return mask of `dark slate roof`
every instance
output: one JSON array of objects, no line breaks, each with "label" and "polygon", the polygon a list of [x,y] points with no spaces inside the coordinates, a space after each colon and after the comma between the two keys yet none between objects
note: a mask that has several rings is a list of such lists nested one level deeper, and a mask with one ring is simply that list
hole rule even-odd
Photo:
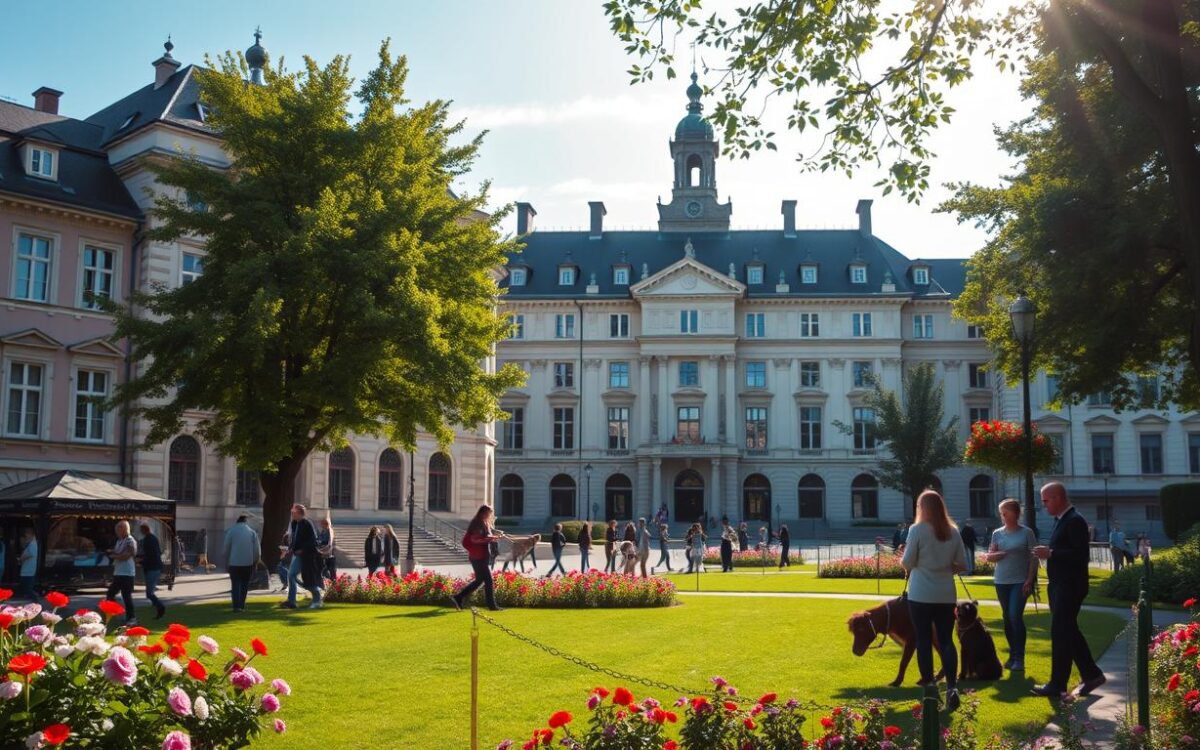
[{"label": "dark slate roof", "polygon": [[39,477],[0,489],[0,500],[28,500],[44,498],[66,500],[153,501],[164,502],[162,498],[142,492],[78,471],[64,470]]},{"label": "dark slate roof", "polygon": [[[910,270],[914,262],[880,239],[852,230],[798,230],[796,238],[785,238],[781,230],[753,230],[691,235],[650,231],[605,231],[600,239],[589,239],[589,231],[536,231],[520,239],[525,250],[510,256],[510,266],[524,266],[529,269],[526,285],[508,288],[508,297],[518,299],[596,297],[585,292],[593,273],[602,297],[629,297],[629,287],[612,284],[612,267],[624,262],[631,266],[631,285],[641,280],[643,263],[650,277],[684,257],[684,244],[691,239],[697,261],[724,275],[733,262],[738,282],[747,283],[746,267],[757,260],[765,266],[762,284],[748,285],[748,298],[805,297],[842,297],[895,295],[939,298],[959,296],[965,282],[964,259],[921,261],[930,267],[931,284],[927,286],[913,286]],[[558,286],[558,266],[570,262],[579,268],[574,287]],[[818,284],[801,285],[799,267],[808,263],[818,264]],[[867,284],[851,284],[848,267],[856,262],[867,266]],[[788,293],[775,292],[781,269],[790,288]],[[880,289],[888,273],[896,287],[895,293],[883,293]]]},{"label": "dark slate roof", "polygon": [[200,90],[196,77],[197,66],[189,65],[178,70],[158,89],[151,83],[86,118],[87,122],[102,128],[102,142],[106,144],[118,138],[124,137],[156,122],[164,122],[209,133],[213,132],[203,121],[199,110]]},{"label": "dark slate roof", "polygon": [[[103,135],[102,129],[94,124],[42,112],[17,104],[0,101],[0,191],[58,203],[63,203],[137,219],[142,215],[123,183],[110,166],[106,154],[99,150]],[[37,178],[26,174],[19,147],[26,139],[45,142],[58,149],[58,179],[54,181]]]}]

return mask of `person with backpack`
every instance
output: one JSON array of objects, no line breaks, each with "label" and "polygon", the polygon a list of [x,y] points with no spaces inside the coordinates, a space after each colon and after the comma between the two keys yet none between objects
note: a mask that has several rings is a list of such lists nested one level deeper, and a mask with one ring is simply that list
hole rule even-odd
[{"label": "person with backpack", "polygon": [[544,577],[549,578],[553,576],[556,567],[562,575],[566,575],[565,568],[562,563],[562,554],[566,544],[566,538],[563,532],[563,525],[560,523],[556,523],[551,537],[551,546],[554,563],[551,568]]},{"label": "person with backpack", "polygon": [[461,611],[463,605],[475,590],[483,585],[488,609],[492,611],[503,611],[496,603],[494,582],[489,564],[489,545],[499,540],[491,525],[495,513],[490,505],[482,505],[471,520],[461,542],[468,555],[474,574],[474,579],[457,594],[450,597],[454,608]]}]

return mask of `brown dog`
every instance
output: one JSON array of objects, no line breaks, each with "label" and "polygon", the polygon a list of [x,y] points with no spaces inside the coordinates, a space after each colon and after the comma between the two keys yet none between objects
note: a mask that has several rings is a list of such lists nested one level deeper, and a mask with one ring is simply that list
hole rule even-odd
[{"label": "brown dog", "polygon": [[[882,642],[888,637],[903,648],[897,677],[889,685],[893,687],[901,686],[908,665],[915,651],[916,641],[914,628],[910,618],[907,602],[901,598],[894,598],[874,608],[852,614],[848,621],[848,627],[854,638],[852,652],[857,656],[863,656],[876,640]],[[934,641],[934,651],[938,650],[936,635]]]},{"label": "brown dog", "polygon": [[976,680],[992,681],[1002,678],[1002,668],[992,636],[978,616],[978,605],[974,602],[961,602],[955,606],[956,631],[960,645],[960,669],[959,680],[971,679]]}]

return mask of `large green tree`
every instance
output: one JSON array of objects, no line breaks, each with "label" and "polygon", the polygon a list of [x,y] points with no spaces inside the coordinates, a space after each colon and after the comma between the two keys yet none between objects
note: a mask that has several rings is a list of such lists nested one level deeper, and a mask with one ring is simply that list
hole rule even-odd
[{"label": "large green tree", "polygon": [[150,237],[160,241],[202,237],[206,251],[204,274],[188,285],[135,295],[128,308],[117,311],[117,337],[129,337],[139,364],[135,378],[120,387],[114,398],[148,421],[147,445],[161,443],[180,431],[189,412],[205,412],[195,430],[208,442],[246,468],[260,470],[264,492],[264,552],[271,556],[285,526],[298,472],[309,453],[343,444],[349,433],[379,435],[408,448],[423,429],[448,444],[455,425],[469,427],[498,417],[497,396],[523,377],[512,367],[491,375],[481,366],[510,326],[496,313],[494,273],[513,246],[498,235],[497,216],[483,217],[487,185],[476,195],[454,195],[450,183],[471,167],[480,138],[454,145],[462,125],[449,123],[445,101],[411,106],[404,96],[407,67],[403,57],[394,60],[384,42],[377,65],[355,91],[346,58],[339,56],[323,67],[307,57],[301,71],[267,70],[264,85],[248,85],[244,59],[227,53],[197,73],[212,124],[232,165],[220,170],[182,154],[153,166],[163,190],[155,202]]},{"label": "large green tree", "polygon": [[[949,207],[1003,229],[1011,220],[1028,224],[1023,244],[1048,241],[1039,251],[1013,255],[1008,267],[1047,313],[1041,329],[1057,336],[1055,357],[1063,353],[1064,385],[1076,394],[1120,383],[1122,373],[1179,365],[1193,381],[1200,370],[1200,106],[1200,3],[1195,0],[1016,0],[1006,4],[973,0],[924,0],[889,5],[873,0],[765,0],[742,3],[730,11],[706,12],[700,0],[609,0],[604,4],[612,30],[636,61],[629,73],[638,82],[661,70],[674,76],[683,53],[675,46],[693,39],[709,72],[706,82],[718,103],[711,117],[736,157],[775,146],[772,125],[781,118],[789,128],[816,131],[816,147],[799,157],[805,168],[849,172],[868,164],[885,166],[884,193],[895,188],[911,200],[926,190],[933,156],[927,145],[930,134],[953,118],[944,94],[971,78],[972,60],[984,55],[995,64],[1021,72],[1031,95],[1050,94],[1035,120],[1006,134],[1005,147],[1027,161],[1004,206],[986,207],[980,195],[965,194]],[[990,311],[989,339],[1005,348],[1005,364],[1011,366],[1011,344],[998,312],[1017,288],[977,263],[972,304]],[[1040,186],[1042,177],[1064,177],[1059,167],[1048,170],[1036,159],[1056,159],[1055,150],[1083,148],[1074,158],[1101,173]],[[1073,323],[1059,325],[1060,299],[1069,292],[1076,294]],[[1095,254],[1066,252],[1080,235],[1100,241]],[[1186,383],[1174,393],[1195,406],[1195,389]],[[1039,149],[1019,142],[1051,130]],[[1133,322],[1136,336],[1113,330]],[[1120,202],[1119,219],[1102,214]],[[1047,201],[1020,192],[1046,190]],[[1052,200],[1061,208],[1052,215],[1043,211]],[[783,118],[773,117],[771,106],[784,108]],[[1117,231],[1101,237],[1097,225]]]}]

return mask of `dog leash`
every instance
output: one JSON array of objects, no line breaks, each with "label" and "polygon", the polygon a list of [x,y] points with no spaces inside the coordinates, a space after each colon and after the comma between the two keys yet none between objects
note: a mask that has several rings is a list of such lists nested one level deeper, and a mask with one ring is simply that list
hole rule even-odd
[{"label": "dog leash", "polygon": [[977,602],[970,593],[970,592],[961,573],[958,573],[957,576],[963,588],[965,593],[968,600],[973,602]]}]

